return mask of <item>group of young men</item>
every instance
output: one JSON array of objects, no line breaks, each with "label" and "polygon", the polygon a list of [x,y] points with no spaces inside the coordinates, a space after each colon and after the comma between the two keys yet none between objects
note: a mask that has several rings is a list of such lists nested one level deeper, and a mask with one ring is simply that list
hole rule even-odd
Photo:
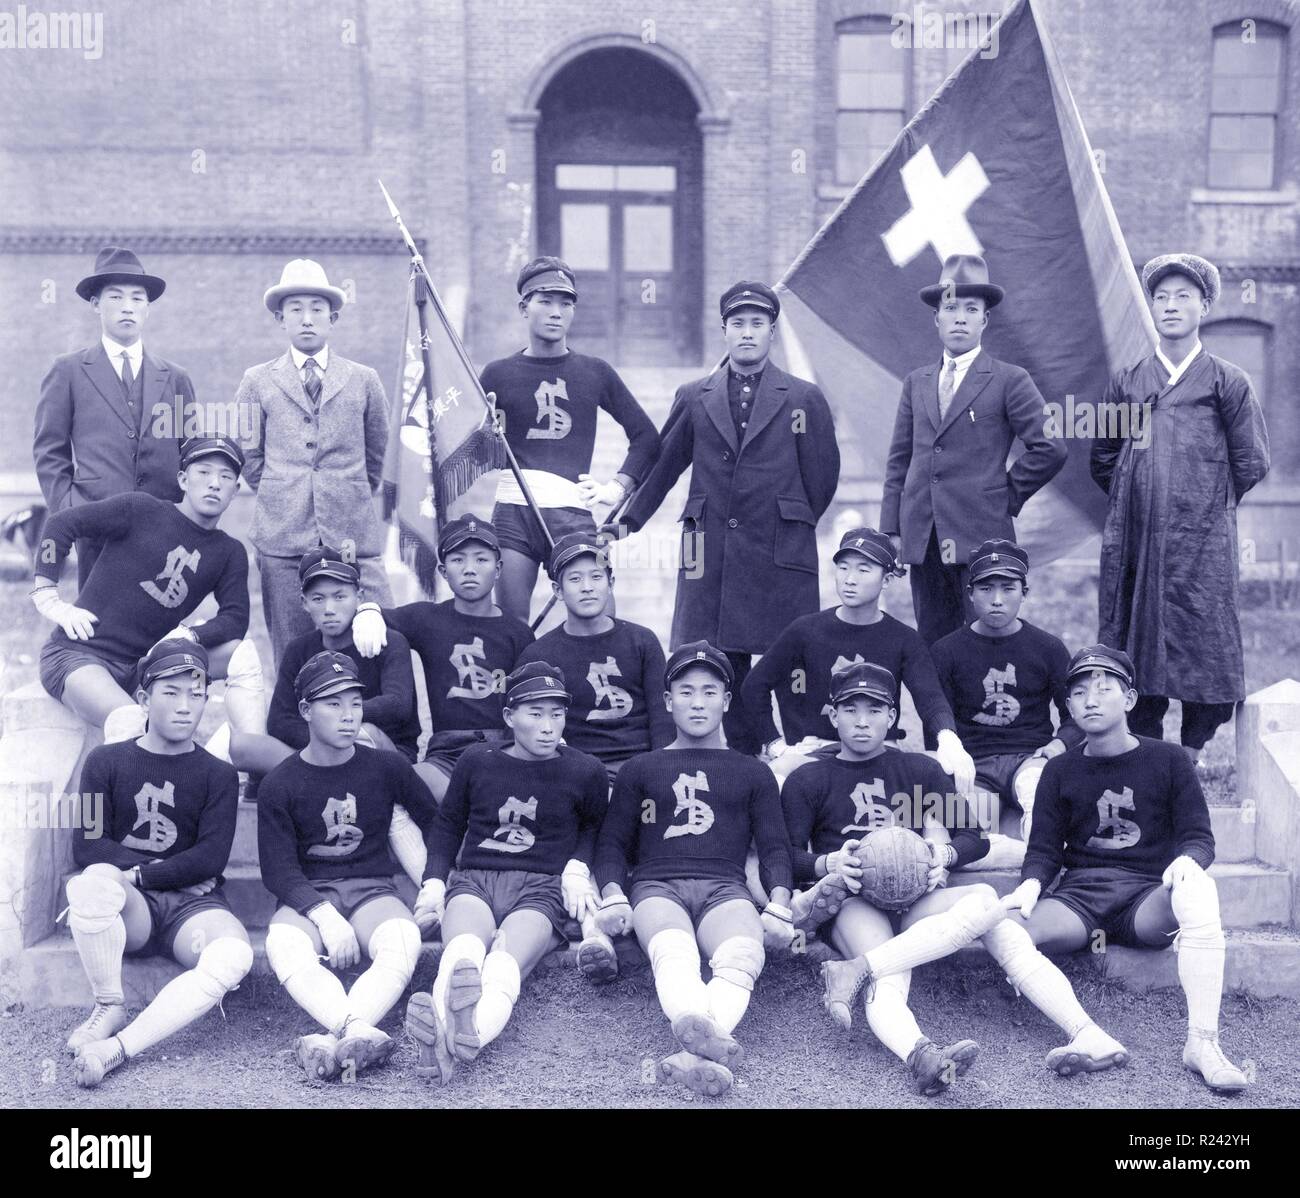
[{"label": "group of young men", "polygon": [[[136,490],[52,506],[36,567],[35,606],[58,625],[40,655],[44,687],[105,732],[84,768],[80,789],[104,794],[107,835],[78,834],[67,916],[95,1001],[67,1042],[85,1087],[216,1006],[253,966],[249,938],[222,894],[241,788],[256,805],[261,877],[279,904],[265,938],[270,969],[318,1028],[296,1041],[306,1075],[323,1080],[385,1063],[395,1043],[379,1026],[410,985],[422,940],[439,928],[443,949],[432,990],[411,994],[404,1014],[422,1075],[446,1083],[506,1028],[526,977],[548,951],[578,937],[578,967],[595,982],[618,977],[617,936],[636,935],[678,1048],[659,1062],[660,1077],[709,1096],[728,1090],[745,1053],[735,1035],[770,951],[798,951],[817,935],[839,954],[822,968],[825,1011],[846,1028],[856,1008],[925,1094],[940,1094],[972,1065],[978,1045],[932,1043],[907,1005],[910,970],[978,941],[1067,1038],[1046,1060],[1060,1075],[1124,1065],[1128,1051],[1089,1017],[1049,957],[1092,941],[1162,946],[1176,933],[1189,1022],[1182,1059],[1214,1089],[1234,1093],[1248,1084],[1217,1043],[1224,956],[1208,809],[1187,751],[1129,729],[1142,677],[1126,650],[1100,643],[1075,652],[1019,615],[1028,591],[1029,555],[1015,543],[1009,515],[1050,476],[1055,447],[1010,470],[996,527],[969,547],[958,573],[936,558],[939,508],[917,543],[911,505],[925,502],[901,436],[934,407],[927,452],[938,452],[952,403],[974,404],[973,373],[1002,379],[996,405],[968,422],[986,439],[999,420],[1030,445],[1026,375],[957,344],[986,323],[992,285],[954,275],[922,293],[945,339],[944,366],[907,380],[879,530],[852,528],[833,552],[838,603],[818,612],[816,527],[839,478],[833,424],[821,393],[767,361],[780,301],[763,283],[737,283],[719,302],[729,360],[708,378],[682,388],[659,434],[609,365],[567,349],[577,283],[560,259],[529,262],[517,281],[530,346],[482,374],[541,515],[503,478],[491,521],[469,513],[442,525],[436,555],[452,599],[395,606],[376,569],[367,511],[387,416],[377,379],[324,344],[344,299],[314,263],[291,262],[266,303],[290,336],[287,354],[246,374],[240,393],[262,413],[255,439],[195,435],[175,445],[177,497]],[[692,477],[670,654],[651,630],[615,616],[609,541],[642,526],[688,466]],[[122,251],[108,251],[81,290],[101,314],[108,366],[123,335],[118,399],[132,416],[130,347],[160,283]],[[900,912],[863,889],[872,832],[895,826],[923,838],[928,868],[926,892]],[[246,551],[217,526],[244,473],[257,492],[254,534],[277,676],[268,707],[249,623]],[[124,1008],[123,953],[169,952],[186,968],[133,1020]],[[597,410],[604,406],[628,432],[630,453],[614,480],[590,476]],[[921,633],[883,612],[882,590],[900,575],[899,512]],[[1021,867],[1022,883],[1004,900],[987,884],[949,885],[951,873],[991,859]],[[537,569],[546,567],[564,622],[538,638],[526,622]],[[194,741],[211,681],[225,677],[225,721],[204,747]],[[71,546],[94,558],[74,605],[59,598],[56,583]],[[931,753],[900,748],[900,685],[912,694]],[[40,428],[83,360],[70,354],[47,379]],[[423,670],[430,728],[423,754],[411,652]],[[620,521],[600,527],[592,513],[635,489]],[[219,602],[213,619],[185,624],[208,594]],[[419,889],[409,907],[393,877],[399,867]],[[1178,279],[1148,278],[1155,306]],[[102,403],[104,364],[87,352]],[[365,965],[348,990],[338,974]]]}]

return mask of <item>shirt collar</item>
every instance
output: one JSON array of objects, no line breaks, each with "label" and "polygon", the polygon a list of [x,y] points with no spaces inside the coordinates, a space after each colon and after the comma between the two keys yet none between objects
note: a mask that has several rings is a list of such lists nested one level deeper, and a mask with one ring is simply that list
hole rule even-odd
[{"label": "shirt collar", "polygon": [[116,370],[120,371],[121,356],[125,351],[131,363],[134,374],[138,374],[143,354],[143,344],[141,339],[129,347],[120,344],[105,335],[100,338],[108,358]]},{"label": "shirt collar", "polygon": [[733,365],[729,365],[729,374],[731,378],[739,382],[748,382],[756,384],[760,381],[763,372],[762,368],[749,373],[745,373],[738,370]]},{"label": "shirt collar", "polygon": [[945,348],[943,355],[943,365],[946,369],[948,361],[954,362],[957,370],[964,371],[970,366],[981,351],[982,346],[977,346],[964,354],[953,357]]},{"label": "shirt collar", "polygon": [[1202,347],[1198,337],[1187,356],[1176,367],[1157,344],[1155,355],[1170,375],[1167,385],[1173,385],[1183,376],[1201,351]]},{"label": "shirt collar", "polygon": [[322,349],[310,355],[302,353],[297,347],[290,345],[290,352],[296,368],[300,373],[308,357],[313,358],[319,370],[323,373],[327,370],[329,348],[326,344]]}]

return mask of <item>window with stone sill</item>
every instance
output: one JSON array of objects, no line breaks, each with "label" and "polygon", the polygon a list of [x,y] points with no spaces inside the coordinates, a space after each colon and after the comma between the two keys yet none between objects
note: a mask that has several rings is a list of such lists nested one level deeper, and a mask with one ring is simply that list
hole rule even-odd
[{"label": "window with stone sill", "polygon": [[1208,142],[1207,182],[1210,187],[1223,190],[1271,190],[1275,185],[1279,144],[1279,119],[1283,97],[1283,66],[1287,58],[1288,36],[1286,28],[1270,21],[1243,18],[1214,28]]}]

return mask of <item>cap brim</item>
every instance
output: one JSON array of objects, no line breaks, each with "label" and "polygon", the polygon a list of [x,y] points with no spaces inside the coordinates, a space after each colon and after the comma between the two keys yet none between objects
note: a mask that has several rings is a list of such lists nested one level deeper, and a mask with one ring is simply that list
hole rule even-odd
[{"label": "cap brim", "polygon": [[467,544],[476,542],[496,553],[500,553],[499,543],[489,539],[478,533],[472,533],[438,546],[438,558],[440,562],[444,560],[446,556]]},{"label": "cap brim", "polygon": [[301,579],[301,584],[304,588],[308,583],[318,578],[326,577],[360,586],[359,575],[354,571],[349,573],[345,568],[341,569],[333,566],[318,565],[310,568]]},{"label": "cap brim", "polygon": [[1118,667],[1096,663],[1080,667],[1068,673],[1065,681],[1068,687],[1077,678],[1092,674],[1098,671],[1112,675],[1129,687],[1134,685],[1133,680]]},{"label": "cap brim", "polygon": [[892,566],[893,562],[882,557],[881,551],[864,547],[845,546],[836,550],[832,557],[832,562],[837,562],[843,556],[847,554],[854,554],[886,567]]},{"label": "cap brim", "polygon": [[897,706],[897,698],[882,692],[868,687],[854,687],[835,696],[831,700],[832,705],[837,705],[850,699],[858,697],[862,697],[875,700],[891,706]]},{"label": "cap brim", "polygon": [[737,311],[749,308],[764,312],[775,320],[779,314],[779,310],[768,303],[750,300],[746,300],[742,302],[733,304],[725,308],[722,313],[722,319],[726,319]]},{"label": "cap brim", "polygon": [[360,680],[341,679],[337,681],[328,682],[321,687],[301,697],[301,701],[314,701],[353,689],[365,691],[366,687]]},{"label": "cap brim", "polygon": [[568,691],[546,687],[525,692],[516,696],[507,696],[505,700],[505,706],[513,707],[525,702],[541,699],[548,699],[564,703],[566,706],[572,703],[572,696]]},{"label": "cap brim", "polygon": [[705,660],[692,659],[665,673],[665,686],[669,685],[678,677],[690,669],[697,667],[707,669],[729,687],[733,685],[734,679],[713,662]]},{"label": "cap brim", "polygon": [[569,551],[552,563],[547,572],[553,577],[563,571],[568,565],[582,557],[591,556],[595,557],[599,563],[608,568],[609,564],[608,558],[605,552],[598,548],[583,547],[583,548]]},{"label": "cap brim", "polygon": [[206,679],[209,670],[201,664],[177,664],[173,665],[149,671],[141,676],[140,687],[145,687],[161,679],[182,674],[201,673]]},{"label": "cap brim", "polygon": [[996,566],[979,572],[971,571],[967,579],[970,584],[992,577],[1004,577],[1024,581],[1027,577],[1027,571],[1000,566]]},{"label": "cap brim", "polygon": [[218,456],[223,458],[234,466],[238,472],[242,472],[244,463],[229,449],[221,447],[215,447],[192,454],[184,460],[181,468],[185,469],[196,462],[207,457]]}]

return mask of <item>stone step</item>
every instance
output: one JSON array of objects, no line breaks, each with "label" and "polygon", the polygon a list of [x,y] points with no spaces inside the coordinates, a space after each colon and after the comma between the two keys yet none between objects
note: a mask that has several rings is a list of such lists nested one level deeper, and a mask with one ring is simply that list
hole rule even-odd
[{"label": "stone step", "polygon": [[1209,809],[1215,841],[1215,859],[1219,862],[1247,862],[1256,859],[1256,809],[1252,806],[1211,805]]},{"label": "stone step", "polygon": [[[1244,990],[1258,997],[1300,998],[1300,937],[1291,932],[1245,931],[1227,932],[1224,990]],[[6,997],[28,1009],[89,1006],[88,986],[71,937],[55,935],[26,950],[17,960],[13,985],[6,985]],[[1088,955],[1102,975],[1113,978],[1134,992],[1178,986],[1176,950],[1147,950],[1112,947],[1105,952]],[[164,957],[126,958],[122,972],[127,1006],[137,1009],[151,1000],[163,986],[182,970],[178,964]],[[438,943],[424,943],[413,984],[422,988],[431,984],[441,947]],[[642,967],[646,961],[633,937],[622,937],[615,943],[625,972]],[[254,977],[272,977],[265,955],[265,932],[255,929],[249,934],[254,948]],[[571,944],[544,957],[538,968],[576,967],[576,944]],[[950,960],[924,968],[955,970],[984,959],[983,949],[972,946]],[[815,942],[818,955],[829,956],[831,952]]]},{"label": "stone step", "polygon": [[[1237,862],[1214,862],[1209,872],[1216,882],[1224,928],[1256,928],[1268,925],[1285,926],[1290,925],[1290,871],[1271,867],[1257,861]],[[986,882],[1001,895],[1009,894],[1019,883],[1019,873],[1011,870],[963,870],[951,874],[948,885],[955,886]]]}]

